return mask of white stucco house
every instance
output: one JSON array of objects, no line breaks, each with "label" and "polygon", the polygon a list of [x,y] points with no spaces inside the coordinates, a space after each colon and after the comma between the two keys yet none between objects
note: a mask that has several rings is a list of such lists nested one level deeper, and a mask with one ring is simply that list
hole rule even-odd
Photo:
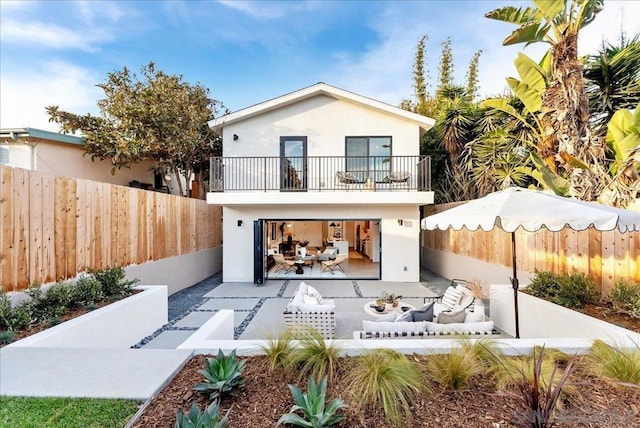
[{"label": "white stucco house", "polygon": [[[290,278],[363,278],[411,282],[419,281],[420,271],[419,246],[421,206],[433,203],[434,195],[430,187],[430,159],[419,154],[421,136],[434,125],[434,120],[373,99],[322,83],[313,85],[214,119],[208,125],[221,133],[223,140],[223,157],[211,159],[210,192],[206,195],[209,203],[223,205],[223,281],[228,282],[253,282],[259,284],[266,279],[283,275]],[[347,254],[345,269],[325,270],[318,260],[296,267],[296,272],[273,261],[273,253],[298,253],[307,241],[310,251],[319,253],[328,246],[335,248],[334,252]]]}]

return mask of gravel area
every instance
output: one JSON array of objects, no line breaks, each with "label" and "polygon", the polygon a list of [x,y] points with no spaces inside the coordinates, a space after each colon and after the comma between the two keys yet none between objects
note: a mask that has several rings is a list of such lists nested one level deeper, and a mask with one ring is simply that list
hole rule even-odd
[{"label": "gravel area", "polygon": [[168,297],[168,316],[169,324],[176,320],[176,318],[181,317],[203,302],[203,295],[214,289],[222,283],[222,272],[220,272],[192,286],[175,293]]}]

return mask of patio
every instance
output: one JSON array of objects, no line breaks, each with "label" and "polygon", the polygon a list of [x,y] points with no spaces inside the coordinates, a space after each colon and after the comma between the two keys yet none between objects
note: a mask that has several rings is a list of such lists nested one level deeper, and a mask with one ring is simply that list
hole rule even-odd
[{"label": "patio", "polygon": [[416,283],[389,282],[373,280],[307,280],[299,278],[268,280],[262,287],[251,283],[222,283],[219,276],[212,277],[190,288],[169,297],[169,323],[161,329],[135,345],[136,348],[155,349],[174,349],[221,309],[234,309],[235,334],[233,338],[242,340],[261,339],[277,334],[285,328],[283,311],[301,280],[318,289],[322,296],[336,301],[336,339],[352,339],[353,331],[361,330],[363,319],[374,320],[363,311],[364,304],[380,296],[383,290],[404,296],[403,301],[418,307],[422,305],[423,298],[441,295],[449,284],[449,280],[428,272],[423,275],[427,281]]}]

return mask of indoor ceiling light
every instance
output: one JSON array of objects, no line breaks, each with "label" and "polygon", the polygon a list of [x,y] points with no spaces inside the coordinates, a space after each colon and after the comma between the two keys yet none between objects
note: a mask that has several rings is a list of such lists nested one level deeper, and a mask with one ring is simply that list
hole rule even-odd
[{"label": "indoor ceiling light", "polygon": [[331,227],[335,227],[338,225],[334,224],[336,223],[332,221],[329,226]]}]

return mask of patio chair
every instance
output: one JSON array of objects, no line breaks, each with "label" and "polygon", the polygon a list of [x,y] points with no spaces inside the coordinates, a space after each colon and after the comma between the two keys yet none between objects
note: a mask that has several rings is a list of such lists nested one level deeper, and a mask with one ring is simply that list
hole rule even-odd
[{"label": "patio chair", "polygon": [[344,271],[341,265],[348,258],[348,254],[339,254],[335,260],[322,261],[322,272],[328,271],[334,274],[335,271],[338,270],[342,271],[344,274]]},{"label": "patio chair", "polygon": [[360,178],[356,175],[352,173],[348,172],[338,171],[336,174],[336,187],[340,186],[348,189],[352,186],[361,187],[366,182]]},{"label": "patio chair", "polygon": [[295,266],[295,260],[285,260],[284,255],[280,254],[273,254],[273,258],[276,263],[273,273],[283,270],[287,273],[291,271],[296,269]]},{"label": "patio chair", "polygon": [[401,187],[408,186],[408,181],[411,175],[408,171],[398,171],[396,172],[391,172],[385,177],[384,181],[389,183],[393,187]]}]

